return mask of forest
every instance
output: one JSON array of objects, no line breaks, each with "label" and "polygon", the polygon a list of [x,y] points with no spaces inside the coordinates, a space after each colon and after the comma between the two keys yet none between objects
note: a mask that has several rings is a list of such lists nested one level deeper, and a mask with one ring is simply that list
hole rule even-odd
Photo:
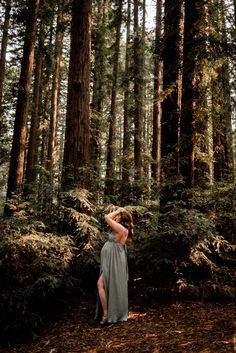
[{"label": "forest", "polygon": [[[0,351],[5,353],[134,352],[167,353],[176,352],[221,353],[234,351],[232,325],[235,299],[236,203],[236,0],[22,0],[0,0],[0,203]],[[120,206],[131,212],[134,222],[134,236],[128,246],[130,319],[127,326],[131,337],[119,336],[119,328],[111,328],[115,341],[109,343],[108,331],[99,332],[107,346],[90,346],[95,333],[84,322],[92,312],[96,297],[101,248],[106,240],[109,230],[104,221],[104,215]],[[208,321],[221,317],[215,347],[211,348],[209,342],[199,348],[186,336],[187,343],[172,342],[164,335],[168,331],[161,313],[164,307],[171,324],[174,315],[184,320],[187,329],[195,325],[184,312],[202,319],[208,317]],[[44,333],[44,347],[31,345],[49,323],[59,324],[64,316],[63,347],[48,346],[51,339]],[[86,337],[79,347],[65,334],[72,329],[68,326],[74,311],[83,331]],[[146,324],[137,326],[148,341],[139,341],[140,349],[134,346],[136,326],[145,315]],[[152,304],[158,312],[161,337],[152,331],[157,318],[151,308]],[[21,346],[25,340],[31,342],[29,346]],[[148,326],[149,336],[142,331]],[[176,336],[180,332],[175,324]],[[137,307],[142,308],[138,316]]]}]

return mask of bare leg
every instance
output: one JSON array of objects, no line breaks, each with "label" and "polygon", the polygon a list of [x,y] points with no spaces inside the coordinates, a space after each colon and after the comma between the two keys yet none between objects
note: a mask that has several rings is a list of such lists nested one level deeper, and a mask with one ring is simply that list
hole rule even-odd
[{"label": "bare leg", "polygon": [[98,292],[99,296],[103,311],[103,318],[101,323],[105,323],[105,322],[107,319],[107,299],[106,294],[104,288],[102,276],[101,274],[100,276],[97,283]]}]

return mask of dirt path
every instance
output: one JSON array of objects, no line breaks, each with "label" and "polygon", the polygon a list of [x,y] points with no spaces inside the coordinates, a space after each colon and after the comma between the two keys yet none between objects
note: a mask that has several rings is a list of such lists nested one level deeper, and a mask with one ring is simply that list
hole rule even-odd
[{"label": "dirt path", "polygon": [[194,303],[176,304],[168,304],[147,308],[143,308],[138,305],[130,305],[129,322],[110,325],[104,327],[96,326],[91,326],[88,322],[92,315],[93,309],[90,302],[85,302],[71,311],[52,324],[36,339],[32,342],[22,345],[5,348],[0,349],[0,353],[109,353],[107,352],[132,353],[142,352],[151,353],[183,353],[191,352],[202,353],[221,353],[225,352],[232,353],[236,352],[235,319],[235,307],[231,304]]}]

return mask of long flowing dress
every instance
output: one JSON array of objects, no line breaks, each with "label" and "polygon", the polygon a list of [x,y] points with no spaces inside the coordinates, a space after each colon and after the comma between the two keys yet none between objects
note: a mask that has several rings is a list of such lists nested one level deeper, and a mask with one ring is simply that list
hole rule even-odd
[{"label": "long flowing dress", "polygon": [[[107,299],[108,315],[107,323],[115,323],[119,321],[127,321],[128,317],[128,273],[127,250],[127,246],[115,241],[115,234],[113,233],[109,235],[108,241],[102,246],[101,252],[100,275],[102,276],[104,288],[106,295]],[[101,304],[98,298],[96,310],[95,319],[99,320],[101,317]]]}]

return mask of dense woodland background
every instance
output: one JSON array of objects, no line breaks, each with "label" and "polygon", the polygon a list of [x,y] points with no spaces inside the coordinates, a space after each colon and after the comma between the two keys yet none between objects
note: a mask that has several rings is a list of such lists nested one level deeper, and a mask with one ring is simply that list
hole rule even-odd
[{"label": "dense woodland background", "polygon": [[1,340],[34,333],[43,323],[48,314],[61,308],[70,300],[96,296],[96,284],[99,267],[99,251],[107,235],[102,215],[118,205],[125,206],[134,216],[135,235],[129,246],[130,298],[152,301],[189,299],[234,301],[235,293],[236,167],[236,0],[142,0],[31,0],[27,1],[1,0],[0,5],[1,23],[0,100],[0,190],[1,195],[0,280],[0,324]]}]

